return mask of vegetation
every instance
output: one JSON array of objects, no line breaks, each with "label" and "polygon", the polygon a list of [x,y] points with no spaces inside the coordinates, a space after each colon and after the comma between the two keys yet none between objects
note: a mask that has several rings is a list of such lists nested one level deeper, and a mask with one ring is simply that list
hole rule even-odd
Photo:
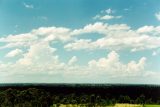
[{"label": "vegetation", "polygon": [[160,107],[160,105],[156,105],[148,104],[147,106],[147,104],[143,107]]},{"label": "vegetation", "polygon": [[[65,107],[72,107],[70,106],[77,107],[158,107],[160,103],[160,94],[155,90],[160,89],[159,87],[151,87],[149,88],[145,87],[141,88],[144,89],[142,93],[140,86],[139,88],[138,86],[138,90],[129,90],[131,89],[135,89],[134,87],[120,86],[117,87],[113,86],[78,86],[67,86],[69,85],[63,86],[52,86],[44,85],[46,86],[41,86],[37,85],[39,86],[4,86],[0,88],[1,89],[0,94],[0,107]],[[148,89],[148,94],[143,93],[146,91],[146,93]],[[130,93],[131,94],[127,94],[125,93]],[[153,104],[157,104],[158,105],[153,105]],[[119,89],[119,93],[117,89]],[[153,94],[154,96],[150,95]]]}]

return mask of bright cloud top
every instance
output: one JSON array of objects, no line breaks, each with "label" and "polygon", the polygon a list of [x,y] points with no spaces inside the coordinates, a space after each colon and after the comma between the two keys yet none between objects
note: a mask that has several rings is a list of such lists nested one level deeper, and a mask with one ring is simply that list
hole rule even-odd
[{"label": "bright cloud top", "polygon": [[23,51],[19,49],[16,49],[11,51],[4,57],[14,57],[19,55],[23,53]]}]

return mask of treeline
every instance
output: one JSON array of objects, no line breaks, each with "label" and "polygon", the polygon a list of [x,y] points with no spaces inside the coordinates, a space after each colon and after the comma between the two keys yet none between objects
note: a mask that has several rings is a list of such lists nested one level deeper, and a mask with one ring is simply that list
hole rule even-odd
[{"label": "treeline", "polygon": [[67,93],[67,91],[66,91],[63,93],[64,90],[58,93],[56,91],[56,93],[50,90],[50,91],[43,89],[37,88],[33,88],[21,89],[7,88],[9,89],[1,90],[0,93],[0,107],[53,107],[53,106],[57,107],[61,104],[70,105],[68,104],[78,105],[82,107],[86,106],[89,107],[100,106],[113,105],[117,103],[124,103],[143,104],[160,104],[160,99],[157,99],[155,102],[152,98],[148,98],[143,94],[140,95],[135,98],[130,97],[132,96],[124,95],[117,95],[117,97],[111,96],[109,93],[99,94],[97,92],[93,93],[91,93],[93,90],[89,90],[91,91],[90,93],[86,93],[78,92],[80,93],[75,92]]},{"label": "treeline", "polygon": [[30,88],[25,90],[21,90],[21,91],[16,89],[12,89],[10,88],[8,89],[0,92],[0,107],[49,107],[53,104],[52,97],[51,98],[50,93],[44,90],[34,88]]}]

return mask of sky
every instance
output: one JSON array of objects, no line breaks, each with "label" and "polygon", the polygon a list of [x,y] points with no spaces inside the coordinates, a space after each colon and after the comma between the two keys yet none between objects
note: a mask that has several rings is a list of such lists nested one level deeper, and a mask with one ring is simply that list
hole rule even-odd
[{"label": "sky", "polygon": [[160,8],[160,0],[0,0],[0,83],[111,83],[134,84],[160,84]]}]

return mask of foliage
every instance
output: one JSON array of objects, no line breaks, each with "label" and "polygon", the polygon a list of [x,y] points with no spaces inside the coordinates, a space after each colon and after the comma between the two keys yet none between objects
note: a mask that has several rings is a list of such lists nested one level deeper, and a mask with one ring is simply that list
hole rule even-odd
[{"label": "foliage", "polygon": [[[39,87],[29,87],[25,88],[9,87],[0,91],[0,107],[59,107],[63,105],[67,106],[65,107],[70,107],[70,105],[74,105],[76,107],[100,107],[113,106],[118,103],[122,103],[127,104],[125,103],[132,104],[137,104],[141,105],[145,107],[152,107],[152,106],[148,104],[159,104],[160,102],[160,98],[158,93],[157,96],[151,96],[150,93],[154,94],[155,95],[153,92],[159,93],[158,92],[151,88],[147,89],[153,91],[147,91],[150,92],[149,94],[146,94],[138,88],[136,88],[137,93],[133,92],[132,94],[129,93],[131,88],[127,89],[126,87],[120,87],[124,89],[122,90],[120,89],[118,93],[115,88],[115,87],[108,88],[102,87],[99,88],[95,87],[62,87],[58,86],[60,87],[53,87],[52,89]],[[159,107],[155,105],[154,105],[153,107]],[[145,90],[145,88],[142,89]],[[156,89],[157,90],[160,88]]]}]

